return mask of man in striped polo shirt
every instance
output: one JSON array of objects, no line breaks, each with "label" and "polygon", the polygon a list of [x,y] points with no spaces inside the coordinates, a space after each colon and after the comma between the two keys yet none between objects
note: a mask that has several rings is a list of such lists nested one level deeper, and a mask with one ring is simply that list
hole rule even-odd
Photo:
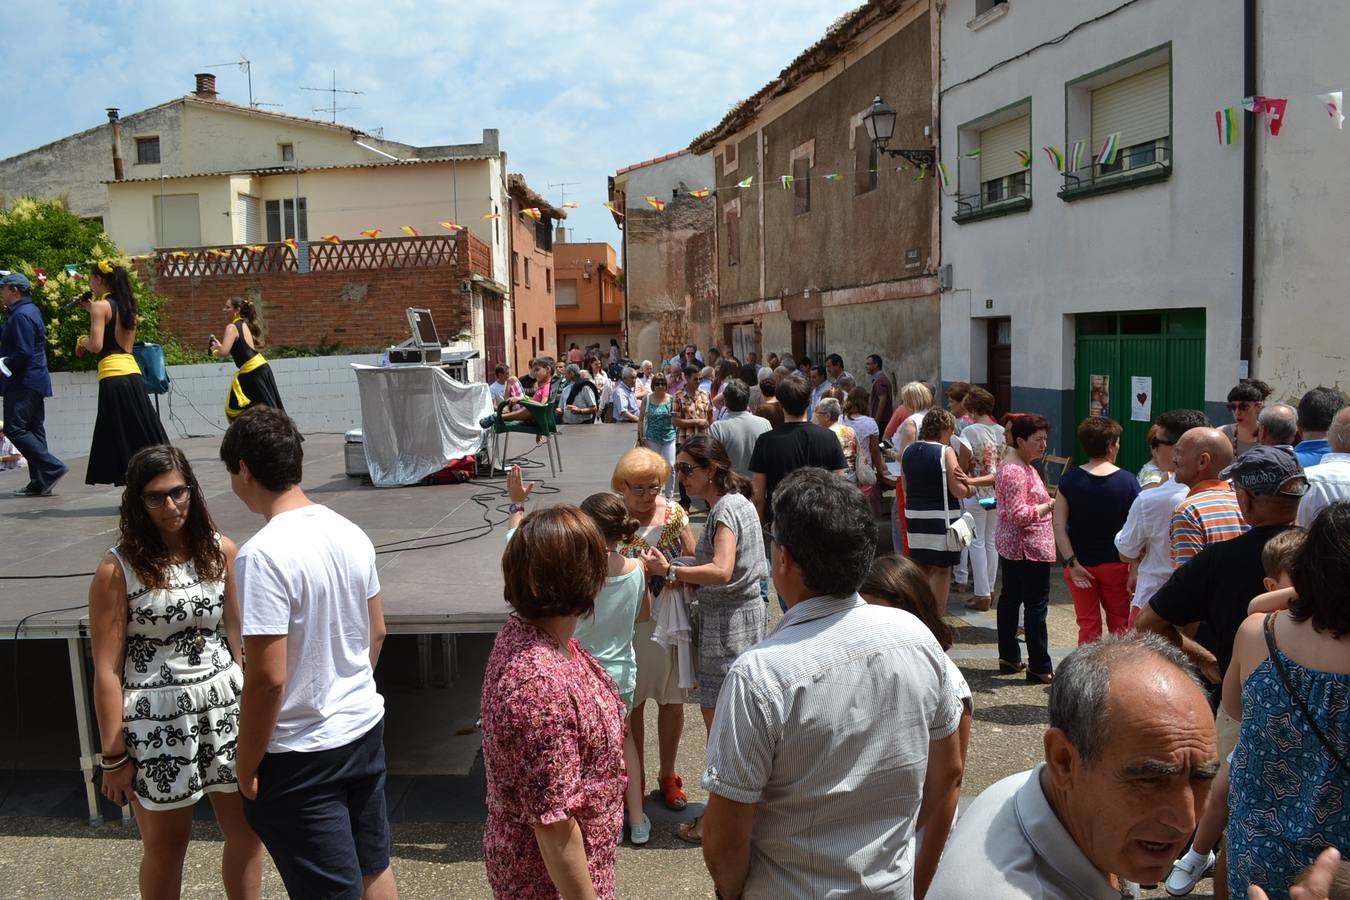
[{"label": "man in striped polo shirt", "polygon": [[1189,488],[1189,492],[1174,510],[1170,526],[1170,545],[1173,568],[1180,568],[1206,546],[1230,540],[1246,532],[1248,528],[1232,486],[1218,474],[1233,462],[1232,444],[1222,432],[1213,428],[1194,428],[1185,432],[1175,445],[1175,479]]}]

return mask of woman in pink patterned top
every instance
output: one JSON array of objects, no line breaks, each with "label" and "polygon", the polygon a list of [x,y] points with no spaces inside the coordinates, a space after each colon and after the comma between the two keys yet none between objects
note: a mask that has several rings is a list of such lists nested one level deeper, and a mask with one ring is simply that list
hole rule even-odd
[{"label": "woman in pink patterned top", "polygon": [[[1003,571],[1003,587],[996,607],[1000,673],[1013,674],[1025,671],[1028,682],[1049,684],[1053,678],[1046,625],[1049,592],[1049,569],[1056,558],[1052,514],[1055,505],[1033,463],[1044,455],[1048,442],[1049,422],[1038,414],[1015,415],[1008,427],[1009,452],[996,472],[995,493],[999,517],[996,544]],[[1022,663],[1016,633],[1019,609],[1025,606],[1024,627],[1029,665]]]},{"label": "woman in pink patterned top", "polygon": [[[488,819],[483,840],[487,876],[495,897],[520,900],[580,896],[616,898],[614,866],[623,823],[624,760],[623,751],[625,706],[611,677],[572,637],[578,617],[589,613],[605,578],[607,549],[595,521],[575,507],[561,505],[523,517],[502,558],[506,599],[515,611],[496,637],[487,665],[481,699],[483,753],[487,783]],[[520,510],[529,491],[514,471],[509,488]]]}]

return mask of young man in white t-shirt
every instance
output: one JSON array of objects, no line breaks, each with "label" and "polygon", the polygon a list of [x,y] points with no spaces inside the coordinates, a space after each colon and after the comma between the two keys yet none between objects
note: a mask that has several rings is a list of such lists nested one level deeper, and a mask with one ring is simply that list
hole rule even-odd
[{"label": "young man in white t-shirt", "polygon": [[324,506],[310,502],[301,489],[302,439],[292,420],[281,410],[255,405],[245,410],[227,430],[219,453],[231,475],[231,488],[250,510],[265,517],[267,524],[239,549],[236,564],[246,665],[235,769],[248,820],[267,848],[291,896],[393,898],[398,895],[389,862],[390,834],[384,793],[383,702],[372,675],[386,633],[373,545],[356,525]]}]

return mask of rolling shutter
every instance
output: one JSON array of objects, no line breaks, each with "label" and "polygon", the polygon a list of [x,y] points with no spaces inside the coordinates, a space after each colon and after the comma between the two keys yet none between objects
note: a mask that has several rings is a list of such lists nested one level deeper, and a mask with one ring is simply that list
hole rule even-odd
[{"label": "rolling shutter", "polygon": [[236,199],[236,232],[235,237],[236,243],[256,244],[261,242],[261,218],[258,198],[239,193]]},{"label": "rolling shutter", "polygon": [[1170,65],[1166,64],[1094,90],[1091,95],[1092,115],[1092,152],[1097,152],[1109,135],[1116,132],[1121,133],[1118,145],[1122,149],[1170,135]]},{"label": "rolling shutter", "polygon": [[156,235],[156,247],[195,247],[201,245],[201,223],[199,211],[199,198],[197,194],[159,195],[153,198]]},{"label": "rolling shutter", "polygon": [[1023,171],[1024,167],[1015,150],[1030,151],[1030,119],[1028,114],[1008,122],[988,128],[980,133],[980,184]]}]

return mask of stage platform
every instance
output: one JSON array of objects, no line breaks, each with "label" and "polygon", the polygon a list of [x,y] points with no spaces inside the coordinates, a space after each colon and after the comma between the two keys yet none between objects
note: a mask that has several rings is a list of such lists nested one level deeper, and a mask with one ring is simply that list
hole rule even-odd
[{"label": "stage platform", "polygon": [[[343,435],[306,435],[303,488],[314,501],[325,504],[362,527],[376,545],[386,620],[392,633],[444,633],[495,632],[505,620],[500,563],[507,503],[503,478],[480,479],[461,485],[377,488],[345,475]],[[6,638],[66,638],[83,636],[88,581],[102,554],[116,541],[121,488],[83,485],[86,456],[65,460],[71,471],[49,498],[14,497],[10,491],[26,484],[27,470],[0,471],[0,515],[5,539],[0,544],[0,635]],[[560,440],[564,468],[555,479],[550,476],[545,451],[524,435],[513,436],[510,448],[527,467],[527,479],[542,482],[531,499],[535,506],[577,501],[608,488],[614,461],[635,443],[635,425],[576,425],[563,427]],[[230,490],[229,476],[218,456],[219,438],[196,438],[178,442],[191,461],[219,530],[242,545],[264,522],[246,509]]]}]

